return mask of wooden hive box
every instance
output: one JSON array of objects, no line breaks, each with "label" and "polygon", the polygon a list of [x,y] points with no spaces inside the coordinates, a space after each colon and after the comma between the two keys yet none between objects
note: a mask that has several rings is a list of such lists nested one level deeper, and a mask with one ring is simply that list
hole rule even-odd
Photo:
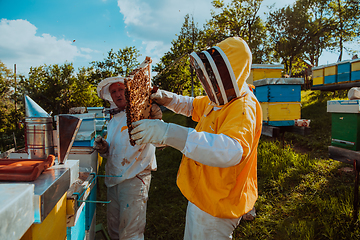
[{"label": "wooden hive box", "polygon": [[327,112],[331,113],[332,124],[331,129],[331,145],[355,151],[360,151],[360,100],[333,100],[327,102]]},{"label": "wooden hive box", "polygon": [[313,67],[312,70],[313,86],[320,86],[324,84],[324,66],[319,66],[317,67]]},{"label": "wooden hive box", "polygon": [[254,91],[255,95],[259,101],[262,108],[263,114],[263,122],[268,125],[275,126],[293,126],[295,123],[295,119],[299,119],[301,116],[301,86],[304,82],[304,79],[300,78],[267,78],[269,79],[264,79],[254,82],[255,89]]},{"label": "wooden hive box", "polygon": [[351,61],[351,81],[360,81],[360,58],[356,59],[355,59]]},{"label": "wooden hive box", "polygon": [[349,60],[345,61],[343,61],[338,63],[337,66],[337,82],[340,83],[344,82],[348,82],[352,79],[350,77],[351,71],[351,61]]},{"label": "wooden hive box", "polygon": [[284,68],[285,67],[281,64],[252,64],[251,71],[251,72],[247,80],[245,81],[249,84],[253,84],[255,81],[267,78],[281,78],[282,76],[282,72]]},{"label": "wooden hive box", "polygon": [[324,66],[324,85],[334,84],[337,83],[337,63],[333,63]]}]

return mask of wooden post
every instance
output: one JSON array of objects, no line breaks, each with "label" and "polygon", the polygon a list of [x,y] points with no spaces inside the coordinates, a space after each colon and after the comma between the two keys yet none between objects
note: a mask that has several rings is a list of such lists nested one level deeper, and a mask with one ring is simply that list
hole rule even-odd
[{"label": "wooden post", "polygon": [[14,146],[15,150],[17,150],[17,145],[16,141],[15,132],[13,132]]},{"label": "wooden post", "polygon": [[359,171],[358,169],[360,166],[358,166],[357,160],[354,160],[354,167],[355,177],[354,192],[354,196],[353,209],[354,207],[353,216],[353,221],[356,222],[358,217],[358,212],[359,192]]}]

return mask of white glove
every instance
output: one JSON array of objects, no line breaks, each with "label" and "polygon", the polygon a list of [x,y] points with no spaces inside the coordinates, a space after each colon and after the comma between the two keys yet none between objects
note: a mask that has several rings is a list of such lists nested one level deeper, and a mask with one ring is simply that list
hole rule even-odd
[{"label": "white glove", "polygon": [[151,94],[150,98],[160,105],[162,105],[175,112],[176,113],[181,114],[187,116],[187,117],[192,115],[193,107],[192,103],[193,103],[194,98],[193,97],[178,95],[174,93],[163,90],[158,89],[156,93]]},{"label": "white glove", "polygon": [[99,152],[101,154],[107,153],[109,149],[109,146],[106,140],[104,139],[99,135],[95,138],[93,148]]},{"label": "white glove", "polygon": [[150,95],[150,99],[154,100],[154,101],[160,105],[167,106],[172,100],[175,94],[174,93],[163,90],[157,89],[159,90],[155,91],[157,92]]},{"label": "white glove", "polygon": [[158,105],[153,103],[151,106],[150,111],[150,118],[153,119],[160,119],[161,121],[162,117],[162,112],[159,106]]},{"label": "white glove", "polygon": [[137,145],[140,145],[150,143],[155,144],[166,145],[171,146],[181,151],[185,148],[185,145],[188,133],[188,128],[184,127],[174,124],[170,123],[166,123],[160,120],[156,119],[152,120],[153,119],[143,119],[131,124],[135,128],[131,132],[131,139],[134,140]]}]

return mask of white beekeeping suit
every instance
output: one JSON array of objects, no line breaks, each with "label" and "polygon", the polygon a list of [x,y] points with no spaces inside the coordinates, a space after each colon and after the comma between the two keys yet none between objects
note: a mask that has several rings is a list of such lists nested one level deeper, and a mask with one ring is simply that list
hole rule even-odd
[{"label": "white beekeeping suit", "polygon": [[[113,115],[107,127],[108,131],[106,140],[107,146],[107,151],[101,155],[107,158],[105,169],[106,173],[105,183],[108,188],[107,194],[108,198],[111,202],[108,206],[107,213],[107,218],[109,234],[112,239],[143,239],[146,220],[146,209],[151,177],[151,171],[156,170],[155,146],[151,144],[147,144],[131,146],[129,140],[129,136],[127,126],[127,120],[125,111],[123,110]],[[112,108],[116,108],[109,91],[110,85],[117,82],[124,83],[124,79],[120,77],[113,77],[105,79],[99,84],[97,89],[99,97],[109,101]]]}]

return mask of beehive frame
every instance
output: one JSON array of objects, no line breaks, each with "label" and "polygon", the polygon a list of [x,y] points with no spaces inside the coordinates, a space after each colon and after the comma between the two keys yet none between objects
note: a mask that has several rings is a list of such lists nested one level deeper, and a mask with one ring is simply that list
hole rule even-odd
[{"label": "beehive frame", "polygon": [[126,106],[127,124],[129,135],[130,143],[133,147],[135,143],[131,138],[132,122],[138,121],[142,119],[146,119],[150,117],[151,99],[150,101],[151,87],[151,63],[152,61],[150,57],[146,57],[146,58],[137,68],[132,71],[128,77],[126,77],[124,81],[125,85],[125,96],[127,104]]}]

